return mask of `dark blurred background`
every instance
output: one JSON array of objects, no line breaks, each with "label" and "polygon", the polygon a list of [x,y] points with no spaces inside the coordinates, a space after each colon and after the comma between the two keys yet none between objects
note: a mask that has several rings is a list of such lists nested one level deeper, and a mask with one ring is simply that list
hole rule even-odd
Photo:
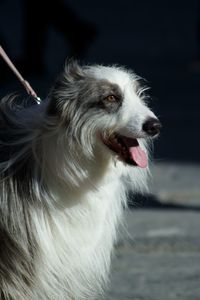
[{"label": "dark blurred background", "polygon": [[[163,125],[160,138],[155,142],[153,173],[149,197],[131,198],[131,206],[143,209],[134,209],[126,213],[130,234],[128,238],[121,238],[117,248],[117,257],[111,279],[112,285],[107,300],[114,300],[161,300],[183,300],[200,299],[200,235],[199,231],[200,223],[200,141],[199,137],[200,107],[200,1],[196,0],[117,0],[103,0],[99,1],[89,0],[0,0],[0,43],[23,75],[31,84],[41,98],[46,96],[54,80],[63,67],[66,58],[72,56],[86,63],[115,64],[127,66],[146,79],[151,88],[150,93],[151,98],[150,105],[159,117]],[[19,82],[1,59],[0,61],[0,97],[11,91],[25,92]]]},{"label": "dark blurred background", "polygon": [[[74,56],[87,63],[121,64],[133,69],[137,73],[146,79],[151,89],[150,93],[152,97],[151,105],[161,119],[163,126],[161,138],[156,142],[155,155],[159,160],[163,160],[191,162],[200,162],[199,148],[200,144],[199,137],[200,79],[200,5],[198,0],[168,0],[163,1],[155,0],[150,1],[146,0],[135,1],[127,0],[111,1],[103,0],[99,1],[85,0],[70,1],[65,0],[49,1],[45,0],[41,1],[11,0],[0,0],[0,36],[1,44],[26,78],[28,79],[40,96],[44,98],[54,79],[62,68],[66,57]],[[0,63],[0,92],[1,96],[11,91],[20,90],[20,85],[5,65]]]}]

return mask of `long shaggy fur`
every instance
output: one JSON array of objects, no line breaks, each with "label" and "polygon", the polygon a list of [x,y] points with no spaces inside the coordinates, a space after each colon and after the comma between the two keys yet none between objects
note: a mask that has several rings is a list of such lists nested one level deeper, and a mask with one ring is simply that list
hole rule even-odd
[{"label": "long shaggy fur", "polygon": [[[144,102],[142,89],[138,84],[138,77],[133,73],[117,67],[91,66],[81,67],[75,63],[69,63],[55,84],[46,100],[40,105],[31,105],[19,104],[14,97],[6,97],[0,101],[0,186],[0,295],[2,300],[71,300],[98,299],[106,285],[113,245],[116,239],[117,225],[122,218],[122,208],[126,203],[127,186],[140,193],[145,189],[148,170],[128,165],[119,160],[103,143],[99,135],[108,136],[115,132],[119,132],[129,136],[130,134],[139,139],[141,147],[147,152],[147,137],[142,131],[142,124],[149,117],[154,116]],[[122,101],[119,105],[106,102],[102,95],[114,88],[121,91]]]}]

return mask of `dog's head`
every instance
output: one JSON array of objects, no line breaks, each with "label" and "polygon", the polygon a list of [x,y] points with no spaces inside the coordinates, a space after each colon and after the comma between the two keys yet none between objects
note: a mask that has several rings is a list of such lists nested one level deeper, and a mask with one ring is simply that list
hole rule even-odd
[{"label": "dog's head", "polygon": [[106,155],[115,156],[120,160],[130,165],[138,166],[144,168],[147,166],[147,155],[145,150],[143,141],[158,135],[161,125],[152,111],[147,106],[144,98],[144,88],[139,85],[139,78],[133,73],[118,67],[92,66],[80,66],[74,62],[67,64],[64,72],[57,81],[51,93],[51,100],[48,109],[49,113],[58,116],[60,124],[67,132],[67,139],[71,138],[68,145],[74,144],[81,149],[80,155],[84,154],[94,156],[95,149],[101,149]]}]

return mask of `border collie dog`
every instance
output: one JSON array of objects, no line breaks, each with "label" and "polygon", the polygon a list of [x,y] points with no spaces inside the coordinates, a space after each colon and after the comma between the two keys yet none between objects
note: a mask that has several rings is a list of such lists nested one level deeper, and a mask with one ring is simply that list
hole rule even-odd
[{"label": "border collie dog", "polygon": [[117,227],[122,218],[123,209],[126,204],[126,192],[128,188],[141,192],[145,189],[148,172],[148,141],[158,134],[161,126],[155,115],[147,106],[145,102],[144,88],[139,85],[139,78],[132,72],[119,67],[93,66],[82,66],[70,61],[45,100],[41,105],[25,105],[8,96],[1,100],[0,107],[0,215],[0,300],[68,300],[99,299],[106,284],[114,242],[116,241]]}]

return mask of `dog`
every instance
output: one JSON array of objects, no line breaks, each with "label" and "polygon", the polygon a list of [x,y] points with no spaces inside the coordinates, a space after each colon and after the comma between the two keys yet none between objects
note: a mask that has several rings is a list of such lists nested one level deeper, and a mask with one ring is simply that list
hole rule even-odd
[{"label": "dog", "polygon": [[116,66],[80,66],[75,60],[66,64],[63,72],[56,81],[47,98],[39,105],[30,105],[24,102],[20,103],[13,96],[7,96],[2,99],[0,105],[0,145],[1,155],[0,162],[1,190],[0,209],[1,213],[0,224],[0,295],[2,300],[71,300],[98,299],[102,295],[107,282],[113,248],[117,235],[117,228],[123,217],[123,210],[126,205],[126,194],[130,188],[135,192],[143,192],[147,188],[149,149],[152,138],[158,135],[161,127],[160,122],[146,104],[145,88],[140,85],[139,77],[129,70]]}]

